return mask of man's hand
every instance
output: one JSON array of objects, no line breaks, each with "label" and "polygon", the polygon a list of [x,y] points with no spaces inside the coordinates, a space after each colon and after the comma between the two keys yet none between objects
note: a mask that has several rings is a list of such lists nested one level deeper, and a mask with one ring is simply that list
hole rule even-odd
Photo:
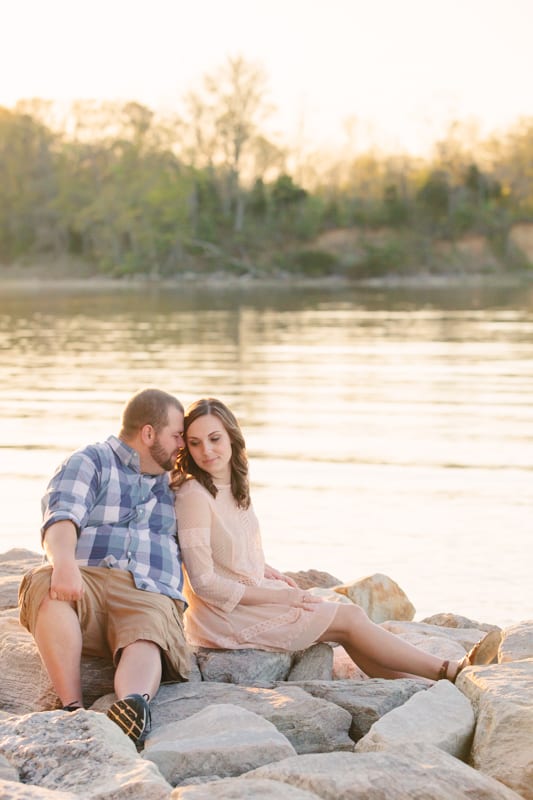
[{"label": "man's hand", "polygon": [[48,561],[52,564],[53,569],[51,578],[50,595],[51,599],[56,600],[75,601],[81,598],[83,591],[83,583],[81,573],[75,559],[75,552],[77,540],[76,529],[73,523],[68,520],[63,520],[51,525],[45,532],[44,546]]},{"label": "man's hand", "polygon": [[60,563],[53,564],[50,589],[50,598],[54,600],[72,601],[76,601],[80,599],[83,593],[83,582],[80,570],[76,562]]}]

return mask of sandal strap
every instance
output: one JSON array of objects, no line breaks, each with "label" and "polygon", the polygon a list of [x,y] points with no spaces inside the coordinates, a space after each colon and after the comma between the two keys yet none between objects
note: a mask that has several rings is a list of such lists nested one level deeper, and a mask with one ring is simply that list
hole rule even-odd
[{"label": "sandal strap", "polygon": [[449,665],[449,660],[445,660],[442,664],[438,674],[438,680],[442,680],[447,678],[448,669]]}]

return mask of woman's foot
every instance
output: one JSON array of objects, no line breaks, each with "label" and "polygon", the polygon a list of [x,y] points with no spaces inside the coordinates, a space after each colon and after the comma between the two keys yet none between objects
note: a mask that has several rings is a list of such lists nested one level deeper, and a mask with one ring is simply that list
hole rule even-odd
[{"label": "woman's foot", "polygon": [[438,679],[447,679],[454,683],[456,682],[458,676],[463,669],[468,666],[491,664],[497,656],[499,647],[501,640],[501,631],[497,630],[493,630],[488,633],[472,647],[468,653],[461,660],[457,662],[444,661],[439,672]]}]

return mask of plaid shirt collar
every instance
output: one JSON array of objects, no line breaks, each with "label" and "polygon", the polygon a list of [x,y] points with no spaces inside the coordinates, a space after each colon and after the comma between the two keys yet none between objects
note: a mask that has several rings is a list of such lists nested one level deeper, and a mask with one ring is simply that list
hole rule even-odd
[{"label": "plaid shirt collar", "polygon": [[109,444],[123,465],[141,473],[140,462],[140,457],[138,452],[116,436],[110,435],[107,440]]}]

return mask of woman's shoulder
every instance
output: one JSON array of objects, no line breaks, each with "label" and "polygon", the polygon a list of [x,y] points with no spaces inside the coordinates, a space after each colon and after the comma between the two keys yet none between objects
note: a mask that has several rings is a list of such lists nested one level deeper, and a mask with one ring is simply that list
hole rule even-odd
[{"label": "woman's shoulder", "polygon": [[182,499],[190,496],[196,494],[202,495],[210,499],[211,496],[208,490],[193,477],[191,476],[175,490],[176,500]]}]

